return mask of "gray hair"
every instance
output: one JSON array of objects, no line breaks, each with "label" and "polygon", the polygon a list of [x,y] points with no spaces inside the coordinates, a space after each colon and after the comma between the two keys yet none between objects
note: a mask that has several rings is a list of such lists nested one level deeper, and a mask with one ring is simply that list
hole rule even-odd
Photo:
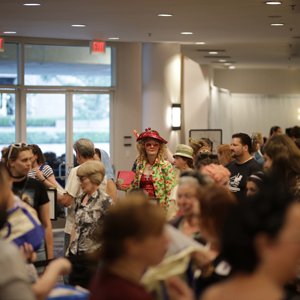
[{"label": "gray hair", "polygon": [[94,144],[91,140],[84,138],[80,138],[74,143],[73,148],[74,149],[76,153],[78,153],[84,158],[93,158],[95,153]]}]

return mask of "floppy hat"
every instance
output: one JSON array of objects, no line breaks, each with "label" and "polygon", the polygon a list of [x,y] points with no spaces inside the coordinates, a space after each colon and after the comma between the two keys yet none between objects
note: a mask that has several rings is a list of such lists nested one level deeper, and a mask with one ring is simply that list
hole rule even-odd
[{"label": "floppy hat", "polygon": [[192,147],[189,146],[184,144],[178,144],[176,148],[175,155],[174,153],[173,157],[178,156],[186,157],[192,159],[193,159],[193,151]]},{"label": "floppy hat", "polygon": [[143,132],[138,136],[137,141],[144,140],[142,139],[150,138],[155,139],[161,142],[161,143],[165,143],[166,145],[167,141],[161,137],[157,131],[153,130],[150,128],[146,128],[144,132]]}]

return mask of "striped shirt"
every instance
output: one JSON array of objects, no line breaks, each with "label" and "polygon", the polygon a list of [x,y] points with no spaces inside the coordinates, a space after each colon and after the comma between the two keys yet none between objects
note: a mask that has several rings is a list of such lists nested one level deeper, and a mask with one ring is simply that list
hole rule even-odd
[{"label": "striped shirt", "polygon": [[[44,164],[39,167],[39,168],[41,172],[42,172],[44,177],[47,178],[52,175],[54,174],[53,169],[48,165]],[[27,176],[38,180],[37,176],[36,175],[36,171],[35,169],[31,169],[28,173],[28,175]]]}]

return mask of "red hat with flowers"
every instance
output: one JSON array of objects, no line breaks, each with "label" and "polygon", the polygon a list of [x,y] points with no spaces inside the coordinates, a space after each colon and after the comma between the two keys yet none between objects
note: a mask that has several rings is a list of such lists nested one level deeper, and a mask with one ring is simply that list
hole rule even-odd
[{"label": "red hat with flowers", "polygon": [[155,139],[161,142],[161,143],[165,143],[166,145],[167,141],[161,137],[157,131],[153,130],[150,128],[146,128],[144,132],[143,132],[138,136],[137,141],[144,140],[142,139],[150,138]]}]

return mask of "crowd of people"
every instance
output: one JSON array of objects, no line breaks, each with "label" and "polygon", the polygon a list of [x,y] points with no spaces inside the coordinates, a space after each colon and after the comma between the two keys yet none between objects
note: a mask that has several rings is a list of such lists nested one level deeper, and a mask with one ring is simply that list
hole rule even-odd
[{"label": "crowd of people", "polygon": [[[265,141],[260,133],[234,133],[230,144],[219,145],[214,154],[212,142],[208,139],[190,139],[189,144],[178,144],[173,155],[167,145],[167,141],[157,131],[150,128],[139,134],[135,131],[137,146],[137,156],[133,165],[134,177],[129,186],[115,180],[112,167],[107,153],[101,149],[96,149],[92,141],[82,137],[73,144],[77,165],[71,169],[64,187],[56,179],[39,146],[16,143],[2,149],[0,168],[0,253],[0,299],[14,300],[46,299],[61,276],[67,286],[79,286],[89,291],[89,299],[114,300],[122,299],[143,300],[166,300],[271,299],[300,299],[299,281],[300,275],[300,151],[297,143],[300,136],[297,125],[284,135],[279,125],[270,129],[270,135]],[[64,249],[65,258],[54,258],[53,235],[49,212],[49,200],[47,192],[49,188],[57,190],[57,202],[65,208]]]}]

